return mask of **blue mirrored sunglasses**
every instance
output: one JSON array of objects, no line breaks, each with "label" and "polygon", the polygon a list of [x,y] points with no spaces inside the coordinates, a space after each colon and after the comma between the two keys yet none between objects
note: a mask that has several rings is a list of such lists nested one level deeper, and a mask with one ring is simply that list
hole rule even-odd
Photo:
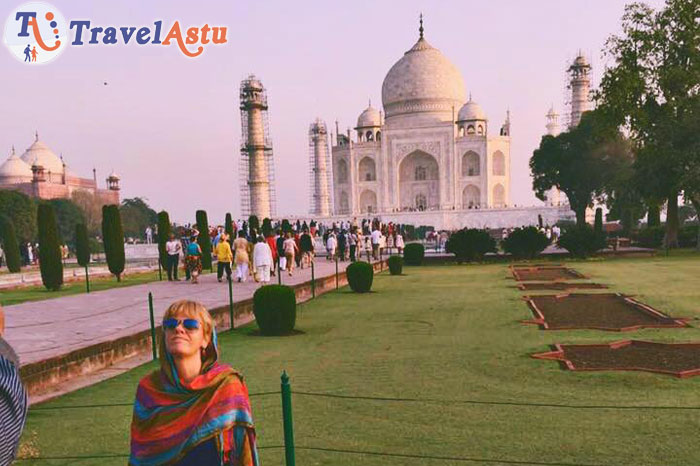
[{"label": "blue mirrored sunglasses", "polygon": [[173,318],[170,318],[163,320],[163,328],[169,330],[175,330],[181,322],[185,330],[196,330],[200,328],[200,322],[196,319],[191,319],[191,318],[180,320]]}]

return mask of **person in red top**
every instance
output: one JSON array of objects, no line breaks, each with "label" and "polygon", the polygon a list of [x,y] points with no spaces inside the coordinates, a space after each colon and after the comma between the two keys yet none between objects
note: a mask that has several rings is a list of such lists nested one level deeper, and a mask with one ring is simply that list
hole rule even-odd
[{"label": "person in red top", "polygon": [[266,242],[269,246],[272,253],[273,265],[270,272],[271,276],[275,276],[275,266],[278,262],[278,258],[277,243],[276,239],[274,235],[271,234],[266,237]]},{"label": "person in red top", "polygon": [[[300,235],[298,231],[294,231],[294,239],[296,246],[296,251],[300,251]],[[295,254],[295,258],[296,266],[300,268],[301,262],[301,254],[296,253],[298,254]]]}]

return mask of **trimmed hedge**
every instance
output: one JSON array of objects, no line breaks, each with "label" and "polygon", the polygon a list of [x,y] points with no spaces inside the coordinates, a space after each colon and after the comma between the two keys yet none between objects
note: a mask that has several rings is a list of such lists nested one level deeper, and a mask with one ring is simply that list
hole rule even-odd
[{"label": "trimmed hedge", "polygon": [[296,319],[296,300],[294,291],[291,287],[283,285],[265,285],[256,290],[253,297],[253,311],[259,328],[262,334],[272,336],[276,336],[289,334],[294,330]]},{"label": "trimmed hedge", "polygon": [[205,269],[212,269],[212,246],[209,234],[209,225],[206,211],[202,210],[196,210],[196,222],[199,233],[197,240],[202,252],[201,257],[202,267]]},{"label": "trimmed hedge", "polygon": [[666,228],[660,225],[658,226],[653,226],[641,229],[637,231],[633,238],[639,246],[649,248],[656,249],[662,247]]},{"label": "trimmed hedge", "polygon": [[350,287],[354,292],[361,293],[369,292],[373,282],[374,270],[372,265],[366,262],[355,262],[349,265],[346,270],[347,279]]},{"label": "trimmed hedge", "polygon": [[391,275],[401,275],[402,271],[403,263],[403,259],[399,256],[390,256],[388,260],[388,264],[389,270]]},{"label": "trimmed hedge", "polygon": [[458,263],[469,261],[481,261],[487,252],[496,252],[496,242],[487,231],[479,229],[472,229],[464,228],[451,235],[446,245],[446,252],[451,253],[455,255]]},{"label": "trimmed hedge", "polygon": [[8,270],[12,273],[19,273],[21,270],[21,257],[15,229],[12,220],[6,216],[0,216],[0,240],[3,245],[5,260]]},{"label": "trimmed hedge", "polygon": [[58,291],[63,283],[63,268],[61,247],[55,213],[52,205],[48,203],[41,203],[38,207],[37,216],[39,247],[39,258],[40,270],[43,284],[49,290],[54,291]]},{"label": "trimmed hedge", "polygon": [[76,254],[78,264],[83,267],[87,267],[90,261],[90,243],[86,225],[81,223],[75,225],[75,232]]},{"label": "trimmed hedge", "polygon": [[683,248],[689,248],[698,247],[698,233],[699,225],[686,225],[681,228],[678,236],[679,246]]},{"label": "trimmed hedge", "polygon": [[171,226],[168,212],[164,210],[157,214],[158,236],[158,240],[159,260],[163,269],[167,269],[167,256],[168,258],[166,243],[168,242],[171,231]]},{"label": "trimmed hedge", "polygon": [[103,243],[107,262],[110,272],[116,276],[118,282],[121,280],[121,275],[124,271],[125,265],[124,234],[119,209],[117,205],[104,205],[102,211],[103,216],[102,221],[102,227]]},{"label": "trimmed hedge", "polygon": [[532,259],[539,255],[549,244],[549,241],[544,233],[540,232],[535,226],[528,226],[530,227],[516,228],[501,242],[504,251],[511,254],[515,259]]},{"label": "trimmed hedge", "polygon": [[422,264],[424,258],[425,252],[424,246],[419,243],[410,243],[405,245],[403,253],[404,259],[406,265],[419,266]]},{"label": "trimmed hedge", "polygon": [[605,236],[597,232],[588,225],[578,226],[563,233],[558,241],[558,245],[562,248],[566,249],[573,257],[584,258],[589,257],[599,250],[606,247],[606,243]]}]

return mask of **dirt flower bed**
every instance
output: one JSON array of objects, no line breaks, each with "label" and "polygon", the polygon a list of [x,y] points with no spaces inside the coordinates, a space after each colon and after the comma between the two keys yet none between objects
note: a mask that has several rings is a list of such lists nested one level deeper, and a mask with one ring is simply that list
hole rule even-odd
[{"label": "dirt flower bed", "polygon": [[536,318],[525,322],[540,325],[542,329],[553,330],[578,329],[593,329],[615,331],[626,331],[644,328],[674,328],[687,327],[687,319],[679,318],[672,318],[653,308],[624,295],[611,293],[601,294],[566,294],[557,295],[533,296],[525,298]]},{"label": "dirt flower bed", "polygon": [[556,282],[545,282],[541,283],[522,283],[518,284],[518,289],[526,291],[552,290],[559,291],[563,291],[579,289],[606,289],[607,286],[595,283],[578,283]]},{"label": "dirt flower bed", "polygon": [[536,267],[511,267],[511,272],[517,281],[548,281],[576,279],[586,278],[585,276],[574,270],[563,266],[540,266]]},{"label": "dirt flower bed", "polygon": [[564,368],[577,371],[609,371],[613,370],[644,371],[672,375],[682,378],[700,375],[700,343],[683,343],[679,344],[661,343],[633,340],[626,340],[607,344],[579,345],[554,345],[553,351],[542,353],[532,354],[534,358],[560,361]]}]

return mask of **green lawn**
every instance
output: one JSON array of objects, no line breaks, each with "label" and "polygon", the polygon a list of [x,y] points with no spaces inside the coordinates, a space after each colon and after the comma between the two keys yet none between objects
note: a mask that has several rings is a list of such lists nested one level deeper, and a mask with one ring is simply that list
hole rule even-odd
[{"label": "green lawn", "polygon": [[[653,329],[624,333],[589,331],[548,332],[518,322],[531,316],[503,263],[479,266],[406,267],[404,276],[377,275],[371,294],[357,295],[343,289],[322,296],[302,307],[296,327],[306,333],[282,338],[251,336],[249,327],[220,335],[223,358],[244,372],[251,393],[278,390],[281,370],[289,371],[293,390],[355,396],[394,397],[445,400],[438,402],[375,401],[294,395],[295,440],[298,446],[348,450],[493,460],[484,463],[371,456],[298,449],[298,465],[438,465],[530,463],[624,465],[699,465],[697,434],[700,430],[699,409],[581,409],[503,404],[453,403],[458,400],[576,405],[700,407],[700,377],[682,380],[667,376],[630,372],[575,373],[561,370],[556,362],[530,359],[529,353],[546,350],[549,344],[611,341],[626,338],[685,341],[700,340],[697,329]],[[628,293],[675,316],[700,317],[700,255],[686,254],[667,258],[598,260],[572,263],[573,267],[617,291]],[[32,410],[25,429],[23,454],[43,457],[128,454],[130,406],[94,408]],[[138,379],[156,366],[150,363],[121,376],[46,403],[39,408],[90,404],[131,403]],[[261,447],[283,444],[280,398],[276,395],[252,398]],[[42,461],[35,464],[125,464],[125,457]],[[261,448],[262,465],[283,465],[283,450]]]}]

